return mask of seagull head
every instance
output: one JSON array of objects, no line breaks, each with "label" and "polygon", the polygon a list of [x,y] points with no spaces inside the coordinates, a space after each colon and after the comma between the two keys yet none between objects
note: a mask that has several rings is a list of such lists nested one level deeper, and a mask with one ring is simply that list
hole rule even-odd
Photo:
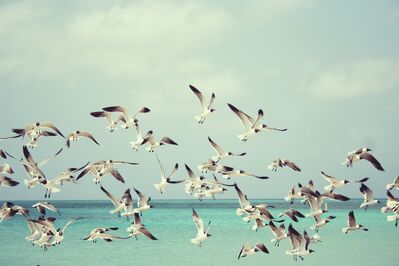
[{"label": "seagull head", "polygon": [[352,181],[348,180],[344,180],[344,184],[352,183]]},{"label": "seagull head", "polygon": [[210,108],[210,112],[213,112],[217,109],[212,108],[211,110]]},{"label": "seagull head", "polygon": [[40,126],[40,122],[36,122],[35,125],[36,126]]},{"label": "seagull head", "polygon": [[310,248],[309,253],[311,253],[315,252],[315,251],[311,249]]}]

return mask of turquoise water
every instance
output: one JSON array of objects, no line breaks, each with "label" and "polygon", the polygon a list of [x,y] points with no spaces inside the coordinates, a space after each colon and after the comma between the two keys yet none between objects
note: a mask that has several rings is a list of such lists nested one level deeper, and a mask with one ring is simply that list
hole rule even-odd
[{"label": "turquoise water", "polygon": [[[360,200],[353,200],[346,202],[329,202],[329,215],[334,215],[338,217],[319,231],[322,243],[311,244],[315,252],[305,258],[304,262],[294,262],[290,256],[285,255],[285,251],[291,248],[288,240],[283,240],[278,248],[269,243],[273,233],[266,227],[257,232],[251,230],[252,223],[248,224],[234,214],[238,204],[238,200],[221,200],[200,202],[196,200],[153,200],[155,208],[143,214],[142,221],[146,226],[160,241],[151,241],[141,235],[137,241],[133,238],[109,243],[99,240],[96,244],[81,240],[95,227],[119,227],[115,234],[121,236],[127,236],[126,228],[131,224],[125,219],[108,213],[112,208],[110,201],[52,201],[60,209],[62,216],[54,215],[57,219],[55,224],[60,227],[70,218],[81,216],[85,217],[67,228],[64,239],[60,246],[50,247],[46,253],[23,238],[29,234],[29,230],[23,218],[19,215],[0,224],[0,248],[2,252],[0,265],[203,265],[292,265],[297,263],[304,265],[385,265],[398,265],[397,260],[399,228],[395,228],[394,223],[386,221],[386,216],[379,211],[381,205],[371,208],[367,211],[359,210]],[[205,222],[212,221],[210,232],[212,236],[204,243],[201,249],[190,242],[197,232],[191,217],[191,207],[194,207]],[[237,260],[237,256],[243,244],[248,241],[252,244],[262,240],[268,248],[271,254],[258,254]],[[352,208],[358,222],[368,227],[370,232],[356,232],[345,235],[340,230],[345,226],[347,214]],[[252,203],[266,202],[277,206],[270,211],[276,216],[283,210],[291,206],[282,200],[257,200]],[[305,229],[309,232],[314,220],[309,217],[293,225],[300,232]],[[27,207],[37,203],[32,201],[15,201],[14,203]],[[309,208],[299,203],[294,203],[294,207],[307,213]],[[31,209],[31,217],[37,217],[36,210]],[[287,227],[290,222],[286,220]]]}]

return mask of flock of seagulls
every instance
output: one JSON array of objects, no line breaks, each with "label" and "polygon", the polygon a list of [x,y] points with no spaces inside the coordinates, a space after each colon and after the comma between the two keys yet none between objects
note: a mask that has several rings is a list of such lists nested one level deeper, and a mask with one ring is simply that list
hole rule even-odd
[{"label": "flock of seagulls", "polygon": [[[197,167],[197,173],[185,163],[186,179],[174,180],[179,168],[179,163],[175,164],[168,176],[159,157],[155,154],[160,172],[160,182],[153,186],[162,195],[168,186],[184,183],[184,192],[200,200],[207,198],[214,199],[229,188],[235,189],[239,203],[236,213],[246,223],[253,223],[252,230],[258,231],[268,227],[274,236],[269,242],[278,248],[281,241],[289,240],[292,248],[284,253],[300,261],[315,251],[310,246],[321,241],[318,232],[337,217],[329,214],[327,201],[346,201],[350,198],[335,191],[349,184],[359,183],[364,200],[359,207],[365,210],[370,206],[381,203],[373,197],[373,190],[366,185],[369,178],[357,180],[340,179],[329,175],[321,170],[321,175],[327,183],[321,193],[310,179],[307,185],[298,184],[292,187],[284,199],[292,205],[297,200],[309,206],[309,213],[303,213],[294,208],[290,208],[277,215],[272,215],[273,206],[266,203],[254,205],[240,188],[237,182],[241,176],[266,180],[270,177],[265,175],[257,175],[247,171],[222,164],[227,158],[246,156],[245,152],[238,153],[225,150],[208,136],[209,143],[214,152],[212,156]],[[32,156],[30,149],[37,149],[40,137],[60,137],[65,139],[65,146],[70,149],[72,144],[83,137],[90,140],[97,145],[101,145],[90,132],[77,130],[65,135],[53,123],[47,122],[37,122],[12,130],[16,135],[0,139],[5,140],[27,137],[28,141],[22,148],[23,157],[19,160],[0,148],[0,156],[4,159],[14,160],[20,163],[28,177],[23,181],[28,189],[41,185],[45,191],[44,199],[49,199],[53,193],[60,193],[63,183],[78,183],[81,178],[88,175],[92,176],[94,182],[111,202],[114,207],[108,213],[133,221],[126,230],[127,236],[115,236],[118,227],[102,228],[94,228],[83,240],[96,243],[98,238],[108,242],[144,236],[151,240],[159,240],[142,224],[143,213],[152,210],[151,199],[136,188],[132,188],[137,198],[136,204],[131,194],[131,188],[127,188],[121,197],[117,197],[102,185],[103,178],[110,175],[117,181],[125,185],[125,180],[117,168],[120,165],[135,165],[139,163],[120,160],[99,160],[92,163],[88,162],[82,166],[68,168],[50,180],[43,171],[42,167],[63,152],[63,148],[45,160],[38,162]],[[59,209],[47,201],[35,203],[32,207],[37,209],[38,217],[33,219],[28,208],[5,202],[0,209],[0,223],[19,214],[25,218],[30,234],[25,239],[46,250],[50,247],[60,245],[65,236],[67,227],[85,217],[74,217],[61,227],[56,225],[56,218],[47,214],[54,213],[61,216]],[[108,132],[113,133],[119,126],[124,129],[135,128],[136,140],[128,143],[134,151],[138,151],[140,147],[146,145],[145,150],[152,154],[164,145],[179,145],[169,137],[155,138],[153,130],[149,130],[144,136],[142,134],[138,117],[152,111],[144,106],[134,113],[129,112],[128,108],[121,106],[110,106],[89,114],[93,117],[106,119]],[[237,137],[244,142],[258,133],[267,130],[285,132],[286,128],[275,128],[263,123],[263,110],[259,109],[255,119],[228,102],[228,107],[241,121],[246,130]],[[392,189],[399,190],[399,175],[391,184],[387,184],[387,202],[380,212],[389,213],[386,220],[395,222],[396,227],[399,222],[399,200],[392,195]],[[379,171],[385,170],[369,148],[361,148],[348,153],[344,164],[348,167],[361,160],[366,160]],[[198,212],[192,208],[192,217],[197,233],[190,241],[201,248],[210,236],[210,221],[205,225]],[[190,84],[190,89],[199,100],[201,105],[201,114],[194,117],[199,124],[203,124],[215,110],[214,106],[216,97],[213,92],[208,104],[200,90]],[[245,243],[238,254],[238,259],[260,253],[269,254],[269,249],[260,241],[255,244]],[[0,186],[7,187],[18,186],[19,182],[10,177],[14,172],[9,163],[0,165]],[[303,169],[296,163],[287,159],[275,159],[267,168],[272,171],[286,167],[298,173]],[[364,225],[357,223],[353,209],[348,215],[348,226],[342,229],[343,234],[360,230],[369,231]],[[304,219],[314,219],[314,223],[309,229],[316,233],[312,236],[306,231],[298,232],[293,225]],[[211,173],[212,177],[205,177],[207,173]],[[232,178],[234,183],[227,184]]]}]

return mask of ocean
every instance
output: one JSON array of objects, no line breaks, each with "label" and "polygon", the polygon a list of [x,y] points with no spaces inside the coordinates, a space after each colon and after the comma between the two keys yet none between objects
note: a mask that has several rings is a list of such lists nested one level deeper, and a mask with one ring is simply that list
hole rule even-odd
[{"label": "ocean", "polygon": [[[0,265],[163,265],[296,265],[350,265],[354,266],[359,265],[398,265],[397,256],[399,249],[399,228],[394,227],[394,222],[386,222],[386,215],[381,213],[380,209],[386,201],[366,211],[359,209],[360,200],[351,200],[347,202],[329,202],[329,214],[338,217],[319,231],[322,242],[310,245],[314,252],[302,261],[295,262],[292,257],[284,253],[291,248],[288,239],[281,241],[279,248],[269,243],[273,236],[268,226],[256,232],[251,229],[253,223],[246,223],[234,213],[239,205],[237,200],[205,200],[201,202],[197,200],[153,200],[154,208],[142,214],[142,221],[150,232],[157,237],[159,241],[151,241],[142,235],[137,239],[118,240],[109,243],[100,239],[95,243],[81,240],[97,227],[116,227],[120,229],[111,233],[120,236],[128,236],[126,229],[132,222],[108,213],[113,207],[110,201],[49,201],[61,211],[61,216],[47,212],[57,218],[56,223],[57,227],[62,227],[70,218],[84,217],[68,227],[65,233],[65,238],[59,246],[51,247],[46,252],[24,239],[30,232],[24,218],[19,215],[0,223],[0,248],[2,252]],[[191,216],[192,211],[194,207],[205,223],[211,220],[210,236],[201,247],[196,246],[189,241],[196,235],[196,229]],[[253,200],[252,203],[266,203],[276,205],[271,211],[274,217],[287,208],[293,207],[307,214],[309,208],[297,201],[292,206],[282,200]],[[237,260],[238,253],[244,243],[254,244],[259,241],[263,242],[269,250],[270,254],[259,253]],[[369,228],[368,232],[358,231],[343,235],[341,228],[347,224],[347,215],[350,210],[354,210],[357,222]],[[309,228],[314,222],[313,218],[306,218],[297,223],[292,222],[293,226],[300,232],[306,229],[311,236],[315,233]],[[25,207],[32,206],[37,201],[15,201],[14,203]],[[39,215],[36,210],[31,209],[32,219]],[[286,218],[285,223],[287,227],[291,221]]]}]

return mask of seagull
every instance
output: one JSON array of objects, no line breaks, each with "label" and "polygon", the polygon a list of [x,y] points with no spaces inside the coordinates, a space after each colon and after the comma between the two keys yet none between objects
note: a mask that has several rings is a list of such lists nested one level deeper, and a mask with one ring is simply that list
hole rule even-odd
[{"label": "seagull", "polygon": [[295,230],[291,224],[290,224],[288,228],[288,232],[290,239],[292,249],[288,251],[286,251],[286,254],[289,255],[294,256],[293,259],[297,261],[298,257],[302,260],[304,260],[303,256],[307,255],[314,252],[314,250],[310,249],[309,250],[310,239],[306,231],[305,230],[302,236],[298,231]]},{"label": "seagull", "polygon": [[139,147],[147,142],[149,138],[149,136],[153,134],[153,131],[148,131],[144,138],[142,137],[140,129],[138,125],[135,126],[136,132],[136,139],[135,143],[134,141],[129,142],[129,143],[135,151],[138,151]]},{"label": "seagull", "polygon": [[265,252],[263,253],[269,254],[269,252],[265,245],[261,242],[257,242],[253,247],[248,244],[248,243],[246,244],[242,247],[238,256],[238,260],[242,257],[247,257],[245,256],[253,255],[260,251]]},{"label": "seagull", "polygon": [[163,145],[167,144],[174,145],[178,145],[177,143],[168,137],[162,137],[160,141],[158,142],[155,141],[151,133],[150,135],[148,135],[146,139],[148,144],[148,148],[147,146],[146,149],[148,152],[153,152],[158,148]]},{"label": "seagull", "polygon": [[238,135],[238,138],[243,141],[247,141],[249,137],[250,137],[254,135],[264,129],[281,131],[285,131],[288,129],[282,129],[272,128],[268,126],[265,124],[260,124],[262,119],[264,115],[262,109],[258,109],[258,115],[256,119],[256,120],[249,116],[245,113],[234,106],[228,103],[229,108],[239,117],[243,124],[245,128],[245,132],[242,134]]},{"label": "seagull", "polygon": [[11,178],[6,176],[0,175],[0,186],[9,187],[13,187],[18,185],[20,183],[16,181]]},{"label": "seagull", "polygon": [[[308,196],[307,198],[309,205],[311,209],[311,212],[305,215],[305,217],[312,217],[328,212],[327,203],[324,203],[324,209],[321,209],[323,202],[323,200],[321,196],[314,197],[312,196]],[[319,193],[318,195],[320,195]]]},{"label": "seagull", "polygon": [[132,198],[130,192],[130,188],[126,189],[123,195],[120,200],[116,198],[102,186],[100,186],[101,189],[111,201],[115,207],[114,210],[108,211],[112,214],[118,213],[118,216],[121,216],[121,211],[124,210],[123,216],[129,217],[129,215],[127,215],[132,213]]},{"label": "seagull", "polygon": [[268,225],[264,223],[262,219],[257,218],[255,221],[254,226],[253,224],[252,230],[256,231],[256,232],[260,229]]},{"label": "seagull", "polygon": [[225,179],[230,179],[232,177],[245,177],[247,176],[254,177],[256,178],[265,180],[270,178],[267,176],[260,176],[249,173],[243,170],[233,170],[235,169],[225,172],[221,172],[221,173]]},{"label": "seagull", "polygon": [[381,164],[380,163],[373,155],[369,153],[371,150],[372,149],[365,148],[361,148],[357,150],[349,153],[348,154],[348,155],[345,162],[342,164],[346,164],[348,168],[350,165],[352,168],[353,163],[355,162],[363,159],[369,161],[377,170],[381,171],[385,171]]},{"label": "seagull", "polygon": [[325,190],[331,193],[332,192],[337,188],[341,187],[349,183],[351,183],[351,181],[344,179],[346,180],[339,180],[334,177],[330,176],[326,174],[322,171],[321,173],[326,181],[330,184],[329,185],[324,187]]},{"label": "seagull", "polygon": [[[31,234],[30,235],[25,237],[26,240],[34,242],[33,243],[33,246],[42,236],[43,235],[48,235],[46,234],[50,231],[46,227],[38,223],[38,220],[28,219],[30,218],[25,217],[25,219],[26,221]],[[53,221],[56,219],[52,217],[47,217],[49,218],[41,219],[43,220],[47,219],[48,220]]]},{"label": "seagull", "polygon": [[16,214],[19,214],[24,216],[28,216],[29,214],[29,209],[16,205],[13,204],[13,203],[6,201],[6,203],[5,201],[0,209],[0,223],[5,220],[7,220],[11,218]]},{"label": "seagull", "polygon": [[100,145],[97,141],[92,135],[92,134],[86,131],[81,131],[77,130],[73,132],[68,134],[67,137],[66,145],[69,149],[70,147],[71,141],[75,141],[79,140],[80,137],[85,137],[90,139],[95,143],[98,145]]},{"label": "seagull", "polygon": [[53,205],[48,202],[38,202],[31,207],[36,208],[37,208],[38,212],[42,215],[40,216],[44,218],[44,217],[46,213],[46,209],[58,213],[56,214],[61,215],[57,208]]},{"label": "seagull", "polygon": [[286,197],[283,198],[288,202],[290,202],[290,204],[293,204],[295,199],[302,199],[303,197],[300,192],[297,188],[296,186],[293,186],[289,191]]},{"label": "seagull", "polygon": [[0,174],[10,174],[10,175],[14,173],[13,169],[12,168],[9,164],[5,163],[5,164],[0,165]]},{"label": "seagull", "polygon": [[347,233],[353,231],[359,230],[368,231],[368,229],[364,227],[364,226],[360,224],[356,224],[356,221],[353,210],[352,212],[351,210],[348,215],[348,226],[343,228],[342,227],[342,232],[346,234]]},{"label": "seagull", "polygon": [[202,173],[207,173],[208,171],[213,172],[223,173],[226,172],[230,172],[234,170],[235,169],[231,167],[218,164],[217,161],[213,161],[213,159],[208,159],[207,161],[198,166],[198,170]]},{"label": "seagull", "polygon": [[148,197],[146,196],[141,192],[134,188],[133,188],[135,192],[138,196],[137,204],[137,208],[134,208],[133,213],[137,213],[140,214],[141,217],[142,213],[142,212],[146,211],[154,207],[153,205],[150,205],[151,197]]},{"label": "seagull", "polygon": [[397,176],[392,183],[386,185],[386,190],[390,190],[394,188],[398,189],[399,191],[399,176]]},{"label": "seagull", "polygon": [[60,173],[55,179],[56,179],[56,185],[61,184],[62,186],[64,182],[69,182],[76,183],[75,177],[71,174],[73,174],[87,167],[89,163],[89,162],[79,168],[69,168]]},{"label": "seagull", "polygon": [[337,217],[335,216],[328,216],[327,218],[323,219],[320,218],[320,215],[316,215],[314,216],[316,223],[311,227],[309,227],[313,230],[317,232],[318,232],[320,228],[331,221]]},{"label": "seagull", "polygon": [[365,210],[367,210],[368,206],[376,204],[381,202],[379,200],[375,200],[373,197],[373,191],[363,183],[361,183],[360,191],[363,195],[364,199],[364,202],[360,205],[360,209],[361,208],[365,207]]},{"label": "seagull", "polygon": [[197,97],[199,100],[202,108],[202,112],[200,115],[193,117],[199,122],[197,123],[202,124],[209,115],[215,111],[215,109],[211,107],[214,105],[215,98],[215,94],[213,92],[208,106],[207,104],[206,106],[205,100],[203,95],[198,89],[191,85],[189,85],[190,88]]},{"label": "seagull", "polygon": [[88,236],[82,239],[83,240],[87,241],[91,241],[94,243],[96,243],[98,238],[105,240],[107,242],[111,242],[116,239],[128,239],[131,237],[121,237],[113,235],[106,232],[118,230],[118,227],[111,227],[109,228],[96,228],[92,230]]},{"label": "seagull", "polygon": [[205,186],[205,178],[202,176],[196,176],[191,169],[187,164],[185,164],[185,168],[188,174],[188,179],[185,180],[186,183],[185,188],[185,192],[190,195],[194,193],[194,191],[201,188]]},{"label": "seagull", "polygon": [[302,214],[302,213],[295,209],[291,208],[292,209],[287,210],[282,213],[280,213],[278,217],[286,216],[288,217],[295,222],[299,222],[298,221],[297,217],[304,218],[306,217]]},{"label": "seagull", "polygon": [[141,216],[137,213],[134,213],[134,221],[127,229],[127,230],[130,234],[129,237],[133,236],[137,239],[138,239],[137,237],[142,234],[146,236],[148,238],[152,240],[158,240],[157,238],[150,233],[142,223],[140,217]]},{"label": "seagull", "polygon": [[53,132],[47,131],[41,131],[36,135],[34,135],[30,136],[30,140],[27,146],[32,149],[36,147],[37,147],[37,143],[40,137],[46,137],[53,136],[57,136],[57,134]]},{"label": "seagull", "polygon": [[80,173],[76,179],[77,181],[88,173],[91,173],[94,177],[93,182],[94,180],[95,184],[99,184],[104,176],[110,174],[116,179],[122,183],[125,183],[125,181],[119,172],[119,171],[113,166],[123,164],[136,165],[139,163],[130,162],[119,160],[101,160],[97,161],[91,165],[87,165],[84,170]]},{"label": "seagull", "polygon": [[194,209],[192,209],[192,217],[197,229],[197,234],[195,238],[191,239],[191,241],[192,243],[197,245],[200,247],[202,247],[202,242],[204,242],[207,238],[211,236],[209,233],[209,230],[211,221],[209,221],[206,230],[204,227],[203,220],[202,220]]},{"label": "seagull", "polygon": [[94,112],[91,112],[90,115],[97,118],[101,117],[105,117],[107,120],[108,125],[107,128],[108,129],[110,130],[110,133],[114,132],[119,121],[115,121],[113,118],[111,113],[106,111],[98,111]]},{"label": "seagull", "polygon": [[38,223],[48,228],[50,232],[54,235],[53,245],[59,245],[64,238],[66,236],[64,236],[66,228],[71,224],[80,219],[82,219],[82,217],[78,217],[70,220],[62,227],[58,229],[57,230],[54,224],[55,223],[50,222],[47,220],[39,220]]},{"label": "seagull", "polygon": [[186,180],[172,181],[171,178],[177,173],[178,167],[178,163],[176,163],[171,173],[167,176],[166,177],[164,169],[157,155],[156,156],[160,168],[161,174],[161,180],[159,184],[154,184],[154,187],[162,194],[163,194],[168,184],[175,184],[184,182]]},{"label": "seagull", "polygon": [[255,207],[248,201],[247,195],[244,194],[240,189],[236,183],[234,183],[234,187],[237,193],[240,206],[240,208],[237,208],[236,213],[237,216],[241,216],[247,213],[248,212],[253,212],[255,211]]},{"label": "seagull", "polygon": [[146,107],[143,107],[132,116],[130,114],[127,108],[122,106],[112,106],[103,108],[102,109],[107,112],[119,112],[121,113],[117,120],[117,122],[122,121],[124,124],[121,126],[125,129],[126,129],[132,126],[137,126],[138,124],[138,119],[135,117],[140,113],[146,113],[150,112],[150,109]]},{"label": "seagull", "polygon": [[290,236],[286,233],[284,224],[281,224],[278,228],[272,221],[269,222],[269,227],[271,231],[275,237],[270,241],[271,243],[275,242],[274,246],[279,246],[280,241],[289,237]]},{"label": "seagull", "polygon": [[397,211],[395,210],[399,209],[399,199],[396,199],[388,189],[387,191],[387,199],[386,206],[382,207],[381,210],[382,213],[387,213],[389,211]]},{"label": "seagull", "polygon": [[41,122],[37,122],[35,123],[29,124],[24,127],[26,128],[22,128],[12,129],[12,132],[16,133],[19,137],[23,137],[26,135],[32,137],[39,135],[43,130],[44,128],[48,128],[53,130],[59,135],[64,138],[66,138],[64,136],[54,124],[50,122],[46,122],[42,123]]},{"label": "seagull", "polygon": [[280,167],[288,167],[295,171],[301,171],[301,169],[298,165],[291,161],[286,159],[287,160],[275,159],[277,160],[273,160],[273,161],[268,167],[269,169],[273,171],[277,171],[277,168]]},{"label": "seagull", "polygon": [[208,136],[208,140],[212,146],[213,150],[215,151],[217,155],[211,157],[212,161],[217,162],[222,159],[225,158],[227,158],[235,156],[243,156],[247,154],[245,153],[246,152],[237,154],[231,152],[227,152],[221,148],[221,146],[217,144],[209,137]]}]

